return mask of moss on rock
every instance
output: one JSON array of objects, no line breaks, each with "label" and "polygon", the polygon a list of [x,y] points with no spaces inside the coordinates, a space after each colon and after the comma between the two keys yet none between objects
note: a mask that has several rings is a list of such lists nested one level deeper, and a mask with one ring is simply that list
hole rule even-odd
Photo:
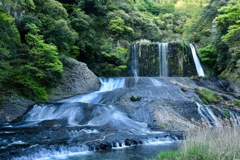
[{"label": "moss on rock", "polygon": [[200,89],[201,88],[195,88],[194,91],[199,94],[201,99],[203,103],[207,104],[212,103],[219,103],[223,100],[222,96],[221,96],[218,94],[208,89],[204,88]]}]

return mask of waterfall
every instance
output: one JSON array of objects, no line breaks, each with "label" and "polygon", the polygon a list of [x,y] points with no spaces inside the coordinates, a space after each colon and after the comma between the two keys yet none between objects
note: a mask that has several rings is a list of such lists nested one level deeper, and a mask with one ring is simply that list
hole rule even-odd
[{"label": "waterfall", "polygon": [[168,57],[167,59],[168,55],[168,43],[160,43],[158,44],[159,54],[159,76],[169,77],[168,76]]},{"label": "waterfall", "polygon": [[205,75],[202,67],[199,59],[198,58],[195,47],[194,48],[193,44],[190,44],[190,49],[191,47],[192,54],[196,68],[198,75],[199,76],[204,77]]},{"label": "waterfall", "polygon": [[25,117],[25,122],[40,122],[46,120],[56,120],[63,119],[67,120],[67,124],[73,126],[78,125],[84,117],[83,111],[84,105],[77,103],[72,103],[75,102],[92,103],[96,104],[100,102],[102,97],[102,92],[112,91],[116,89],[123,88],[125,85],[125,78],[104,78],[102,77],[98,80],[100,80],[101,84],[99,91],[84,95],[80,95],[59,101],[61,103],[45,104],[35,105],[28,113]]},{"label": "waterfall", "polygon": [[212,127],[213,125],[217,127],[220,127],[221,125],[217,118],[214,114],[212,110],[208,106],[202,105],[201,105],[198,103],[196,103],[198,107],[198,111],[199,115],[203,118],[204,122],[205,120],[209,126]]},{"label": "waterfall", "polygon": [[[42,121],[49,120],[66,120],[68,125],[74,126],[79,124],[78,123],[84,118],[84,115],[81,107],[76,103],[68,104],[69,103],[65,103],[61,104],[47,104],[35,105],[27,114],[24,118],[24,122],[37,122],[38,123]],[[29,124],[32,125],[31,123]]]},{"label": "waterfall", "polygon": [[125,85],[125,78],[119,77],[121,78],[108,78],[100,77],[99,79],[101,83],[100,89],[98,91],[88,94],[83,95],[79,95],[65,99],[64,99],[58,102],[75,102],[92,103],[99,103],[99,102],[101,99],[101,93],[103,92],[112,91],[116,89],[123,88]]},{"label": "waterfall", "polygon": [[148,128],[146,123],[143,123],[135,121],[129,118],[126,113],[120,111],[115,108],[115,107],[111,105],[107,107],[99,107],[93,111],[94,116],[87,124],[87,125],[92,126],[98,126],[111,125],[119,129],[119,130],[123,130],[127,131],[128,130],[135,133],[138,132],[150,132]]},{"label": "waterfall", "polygon": [[123,88],[125,85],[125,78],[108,78],[100,77],[101,86],[99,90],[99,92],[101,92],[112,91],[116,89]]},{"label": "waterfall", "polygon": [[138,77],[139,71],[138,67],[138,63],[137,48],[135,43],[132,47],[131,62],[131,66],[134,77]]},{"label": "waterfall", "polygon": [[229,112],[230,119],[233,121],[234,125],[240,126],[240,114],[236,112],[230,111],[229,109],[228,113]]},{"label": "waterfall", "polygon": [[153,42],[151,43],[137,43],[132,45],[130,51],[131,51],[129,68],[131,71],[131,76],[137,77],[140,76],[145,76],[150,77],[154,76],[167,77],[187,77],[198,74],[198,76],[205,76],[203,68],[202,68],[195,49],[192,43],[190,47],[184,46],[178,43],[159,43]]},{"label": "waterfall", "polygon": [[153,86],[164,86],[161,82],[154,78],[150,78],[151,83],[152,81]]},{"label": "waterfall", "polygon": [[[77,103],[70,103],[56,104],[52,103],[54,104],[49,104],[35,105],[28,113],[24,118],[24,122],[26,122],[30,125],[34,124],[47,120],[58,120],[61,124],[65,125],[74,126],[99,126],[110,125],[119,130],[123,130],[136,133],[138,132],[143,133],[148,133],[150,132],[148,128],[146,123],[137,122],[129,118],[126,113],[122,112],[118,110],[113,105],[107,106],[96,105],[93,107],[89,107],[85,104]],[[31,124],[31,122],[35,122],[33,123]]]}]

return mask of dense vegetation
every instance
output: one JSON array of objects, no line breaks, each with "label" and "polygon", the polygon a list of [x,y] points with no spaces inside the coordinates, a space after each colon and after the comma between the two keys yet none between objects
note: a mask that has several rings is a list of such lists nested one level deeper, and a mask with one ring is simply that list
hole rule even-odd
[{"label": "dense vegetation", "polygon": [[118,76],[127,74],[128,49],[131,43],[141,39],[147,39],[153,41],[179,41],[194,42],[199,45],[202,60],[212,73],[226,77],[230,77],[235,80],[239,79],[239,69],[240,65],[239,58],[239,24],[239,4],[238,0],[225,1],[211,0],[210,2],[207,0],[43,0],[0,0],[0,92],[6,96],[13,91],[36,101],[47,101],[49,90],[56,86],[63,71],[63,66],[67,64],[64,57],[69,56],[86,63],[91,70],[98,76]]},{"label": "dense vegetation", "polygon": [[216,130],[205,129],[201,130],[197,133],[194,135],[189,136],[187,140],[184,142],[182,147],[180,150],[176,151],[163,152],[154,158],[151,159],[154,160],[207,160],[224,160],[228,159],[235,160],[240,158],[240,154],[239,149],[240,151],[239,136],[239,128],[237,127],[235,128],[223,128]]},{"label": "dense vegetation", "polygon": [[211,0],[209,4],[203,11],[201,14],[197,15],[196,19],[191,20],[187,23],[188,29],[186,30],[184,35],[187,40],[197,43],[200,47],[200,53],[201,59],[204,63],[210,74],[219,75],[223,77],[229,77],[239,85],[240,85],[240,45],[239,47],[240,39],[240,0],[229,0],[223,1],[215,0]]}]

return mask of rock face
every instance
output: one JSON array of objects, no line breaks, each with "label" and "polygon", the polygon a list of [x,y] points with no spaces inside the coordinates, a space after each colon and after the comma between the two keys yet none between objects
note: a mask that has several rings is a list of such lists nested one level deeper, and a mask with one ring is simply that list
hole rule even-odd
[{"label": "rock face", "polygon": [[57,88],[53,89],[52,91],[52,95],[50,99],[52,101],[61,99],[76,95],[77,94],[83,94],[92,92],[98,90],[100,83],[98,78],[94,73],[90,71],[85,63],[83,63],[71,58],[67,58],[68,63],[70,63],[70,66],[66,67],[64,67],[64,70],[63,77]]},{"label": "rock face", "polygon": [[15,119],[22,115],[24,113],[28,110],[30,106],[34,104],[34,102],[23,98],[15,94],[10,95],[12,96],[7,97],[7,99],[3,102],[0,105],[0,125],[4,123],[6,123],[10,122]]},{"label": "rock face", "polygon": [[[52,101],[57,100],[68,97],[78,94],[80,94],[92,92],[98,90],[100,84],[98,78],[94,73],[90,71],[86,65],[86,64],[79,62],[71,58],[67,58],[67,60],[71,67],[65,67],[63,77],[57,88],[53,89],[51,98],[49,99]],[[11,121],[19,117],[28,110],[29,107],[34,104],[34,102],[23,98],[15,94],[9,96],[4,102],[0,103],[0,124],[6,123]]]},{"label": "rock face", "polygon": [[[138,43],[132,46],[130,59],[129,70],[131,70],[129,73],[130,76],[134,76],[134,67],[137,68],[138,75],[141,76],[147,77],[158,76],[160,75],[166,77],[189,77],[195,75],[197,75],[197,71],[194,62],[190,47],[190,46],[186,45],[182,45],[178,43],[169,43],[167,44],[167,48],[163,49],[162,43],[158,43],[154,42],[152,43]],[[167,68],[168,75],[163,75],[162,73],[165,67],[166,68]],[[164,59],[164,55],[166,54],[165,58]],[[166,61],[163,60],[166,58]],[[165,53],[162,52],[167,52]]]},{"label": "rock face", "polygon": [[[131,77],[126,79],[126,88],[105,93],[100,101],[102,104],[115,105],[118,109],[123,111],[132,119],[139,122],[143,122],[148,124],[151,129],[160,128],[166,130],[188,130],[200,126],[206,126],[205,121],[199,111],[200,108],[204,108],[205,106],[201,101],[198,94],[193,90],[196,88],[207,88],[215,92],[224,97],[225,101],[229,101],[239,98],[239,89],[229,84],[225,81],[206,79],[193,80],[187,77],[140,77],[137,81]],[[225,104],[212,104],[206,106],[212,110],[213,114],[218,118],[224,119],[229,118],[229,115],[222,112],[228,109],[223,107]],[[211,117],[210,123],[214,126],[218,125],[214,119],[214,117]],[[142,98],[137,101],[132,101],[131,96]],[[203,114],[210,114],[206,112]],[[199,104],[201,104],[199,108]]]}]

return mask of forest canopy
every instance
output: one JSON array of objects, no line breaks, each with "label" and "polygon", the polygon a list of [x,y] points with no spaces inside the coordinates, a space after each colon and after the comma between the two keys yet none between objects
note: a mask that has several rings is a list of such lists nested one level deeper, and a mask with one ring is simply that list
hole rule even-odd
[{"label": "forest canopy", "polygon": [[122,76],[127,74],[127,67],[129,47],[133,42],[142,39],[146,39],[156,42],[181,42],[186,43],[193,42],[199,47],[201,59],[208,71],[209,75],[229,77],[239,84],[238,80],[240,77],[239,43],[240,29],[240,2],[237,0],[221,1],[217,0],[96,0],[0,0],[0,94],[8,95],[12,92],[16,92],[30,99],[37,101],[46,101],[50,90],[57,85],[58,81],[61,77],[65,63],[65,57],[71,57],[86,63],[91,70],[98,76]]}]

